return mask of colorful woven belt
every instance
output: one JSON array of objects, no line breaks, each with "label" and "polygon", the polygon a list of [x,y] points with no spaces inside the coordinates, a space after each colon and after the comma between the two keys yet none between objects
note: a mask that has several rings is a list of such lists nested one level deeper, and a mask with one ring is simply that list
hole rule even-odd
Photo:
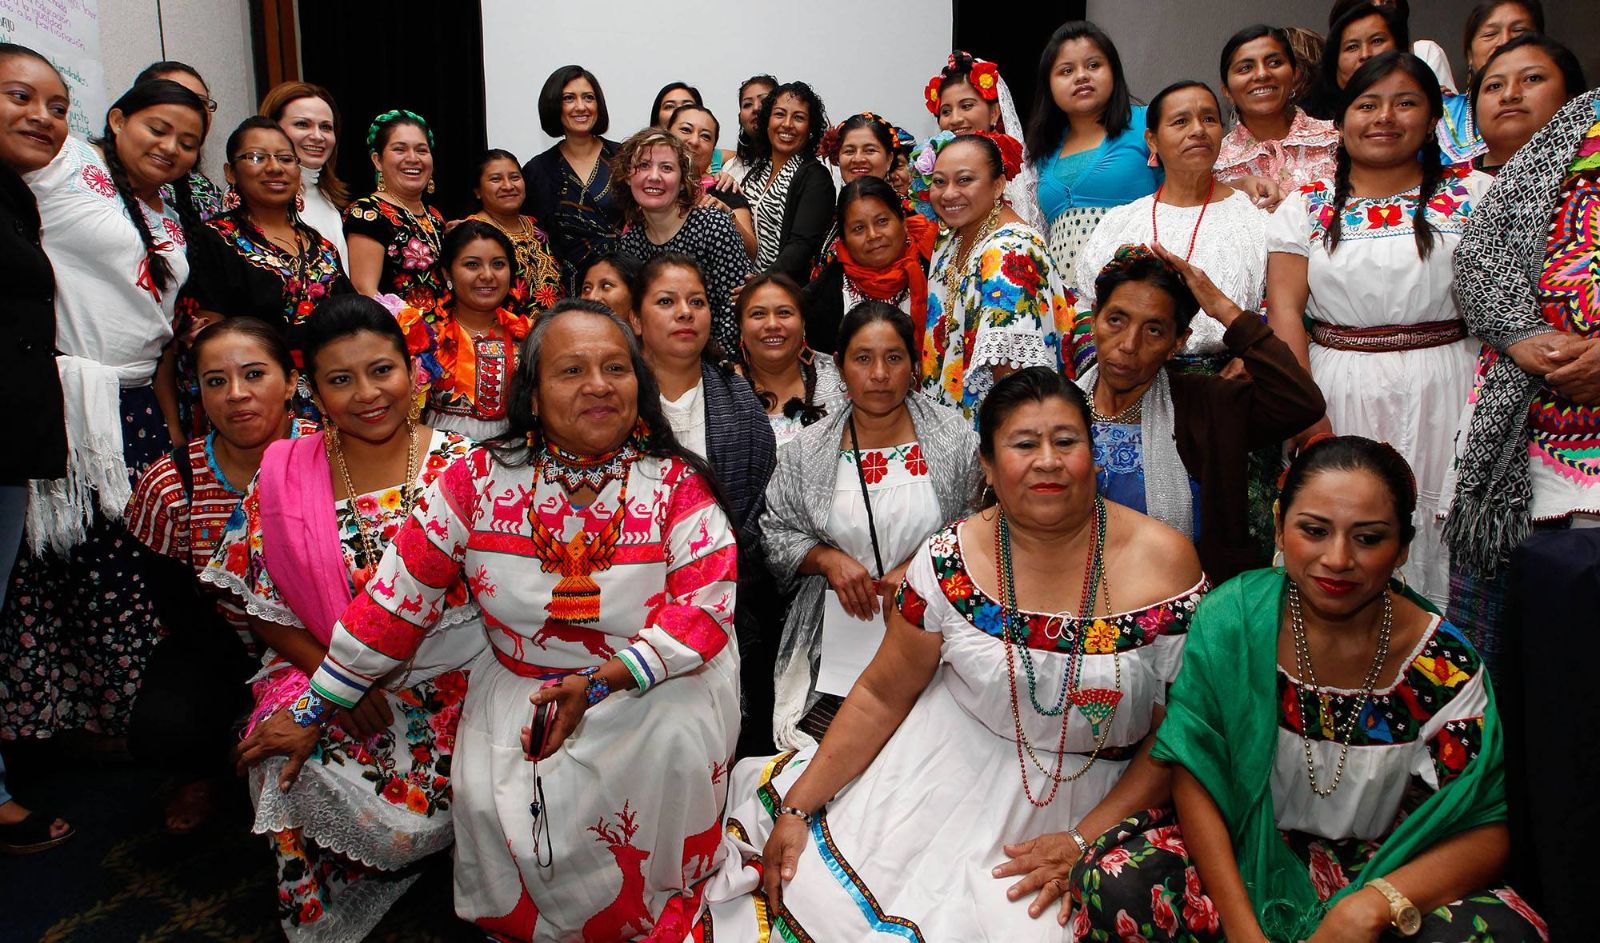
[{"label": "colorful woven belt", "polygon": [[1311,339],[1319,345],[1332,349],[1375,353],[1426,349],[1454,343],[1468,337],[1467,326],[1462,319],[1427,322],[1408,325],[1396,325],[1365,328],[1352,328],[1315,321],[1311,321]]}]

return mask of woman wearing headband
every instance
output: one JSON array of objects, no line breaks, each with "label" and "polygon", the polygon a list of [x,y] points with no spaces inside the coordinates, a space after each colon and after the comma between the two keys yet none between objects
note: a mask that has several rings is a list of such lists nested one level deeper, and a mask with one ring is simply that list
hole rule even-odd
[{"label": "woman wearing headband", "polygon": [[344,211],[344,229],[349,250],[348,269],[356,291],[369,296],[388,294],[400,296],[409,307],[430,310],[446,292],[439,259],[445,220],[437,210],[425,205],[422,197],[433,190],[433,135],[423,117],[403,109],[386,112],[374,119],[367,132],[367,145],[376,174],[376,192],[352,202]]}]

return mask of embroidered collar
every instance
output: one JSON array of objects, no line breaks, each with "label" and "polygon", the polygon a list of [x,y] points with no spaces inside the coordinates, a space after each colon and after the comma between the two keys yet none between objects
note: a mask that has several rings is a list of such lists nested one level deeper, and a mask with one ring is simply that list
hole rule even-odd
[{"label": "embroidered collar", "polygon": [[599,494],[613,480],[624,481],[633,462],[641,456],[631,436],[622,446],[601,456],[586,458],[566,451],[546,440],[537,462],[542,478],[546,483],[559,484],[569,493],[588,488]]}]

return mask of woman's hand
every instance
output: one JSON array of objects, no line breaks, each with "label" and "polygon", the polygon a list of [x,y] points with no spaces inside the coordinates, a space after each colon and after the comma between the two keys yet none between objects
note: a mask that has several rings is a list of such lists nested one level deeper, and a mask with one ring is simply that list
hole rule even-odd
[{"label": "woman's hand", "polygon": [[1331,423],[1325,416],[1310,427],[1290,439],[1291,453],[1296,453],[1305,447],[1308,442],[1315,436],[1323,434],[1333,434]]},{"label": "woman's hand", "polygon": [[1287,195],[1283,189],[1276,181],[1261,176],[1244,176],[1228,182],[1228,185],[1245,193],[1257,207],[1267,212],[1273,212]]},{"label": "woman's hand", "polygon": [[545,759],[554,753],[564,742],[581,720],[588,707],[586,695],[587,676],[572,673],[555,684],[543,687],[533,693],[528,700],[535,706],[553,702],[556,706],[555,717],[545,741],[543,753],[533,757],[532,731],[530,726],[522,726],[521,739],[525,755],[530,759]]},{"label": "woman's hand", "polygon": [[769,912],[775,912],[781,907],[782,885],[794,877],[799,855],[807,844],[809,831],[805,822],[794,814],[782,814],[777,817],[762,854],[763,866],[763,890],[769,906]]},{"label": "woman's hand", "polygon": [[293,785],[303,765],[315,748],[322,730],[318,725],[300,726],[286,712],[280,710],[258,724],[233,752],[238,774],[243,776],[249,768],[272,756],[285,756],[287,760],[280,775],[278,784],[280,791],[287,792]]},{"label": "woman's hand", "polygon": [[1007,889],[1007,900],[1016,901],[1028,894],[1038,892],[1028,909],[1030,918],[1038,918],[1059,898],[1058,925],[1066,926],[1070,913],[1071,896],[1068,890],[1070,872],[1081,856],[1076,842],[1066,832],[1045,834],[1024,843],[1004,845],[1004,851],[1011,859],[994,868],[992,873],[997,879],[1023,875],[1022,879]]},{"label": "woman's hand", "polygon": [[740,182],[730,173],[725,170],[718,173],[715,177],[714,189],[739,193],[743,192]]},{"label": "woman's hand", "polygon": [[1227,327],[1243,314],[1242,310],[1215,285],[1204,271],[1161,245],[1156,243],[1150,248],[1159,258],[1174,268],[1192,293],[1204,312]]},{"label": "woman's hand", "polygon": [[1375,943],[1391,925],[1388,901],[1377,890],[1366,888],[1346,895],[1329,912],[1306,943]]},{"label": "woman's hand", "polygon": [[1586,344],[1585,338],[1563,331],[1553,330],[1510,345],[1505,351],[1524,372],[1543,377],[1570,363],[1582,352]]},{"label": "woman's hand", "polygon": [[339,723],[350,733],[360,739],[367,739],[389,728],[393,721],[392,711],[388,704],[386,695],[383,689],[376,687],[369,689],[353,708],[341,711],[339,715]]},{"label": "woman's hand", "polygon": [[1546,374],[1545,379],[1547,385],[1558,394],[1576,403],[1587,405],[1600,404],[1600,338],[1578,338],[1579,343],[1570,347],[1567,353],[1574,354],[1568,362]]},{"label": "woman's hand", "polygon": [[894,598],[909,566],[909,560],[887,572],[877,583],[882,606],[886,612],[894,607]]},{"label": "woman's hand", "polygon": [[824,574],[833,590],[837,593],[845,610],[857,619],[869,621],[878,613],[881,603],[874,580],[864,566],[844,552],[834,548],[829,548],[830,552],[825,553],[821,562]]}]

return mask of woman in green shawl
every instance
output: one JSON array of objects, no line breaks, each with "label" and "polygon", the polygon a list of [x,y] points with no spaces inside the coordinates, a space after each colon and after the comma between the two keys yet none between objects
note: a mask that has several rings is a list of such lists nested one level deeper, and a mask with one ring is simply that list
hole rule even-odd
[{"label": "woman in green shawl", "polygon": [[1075,939],[1217,940],[1283,943],[1418,939],[1432,941],[1530,941],[1546,938],[1543,921],[1509,888],[1492,889],[1508,856],[1500,724],[1483,663],[1463,634],[1405,586],[1401,571],[1415,530],[1416,486],[1406,462],[1388,445],[1350,436],[1317,440],[1300,454],[1285,476],[1276,524],[1282,567],[1248,572],[1218,588],[1201,604],[1152,756],[1175,766],[1173,811],[1142,813],[1102,836],[1074,872]]}]

